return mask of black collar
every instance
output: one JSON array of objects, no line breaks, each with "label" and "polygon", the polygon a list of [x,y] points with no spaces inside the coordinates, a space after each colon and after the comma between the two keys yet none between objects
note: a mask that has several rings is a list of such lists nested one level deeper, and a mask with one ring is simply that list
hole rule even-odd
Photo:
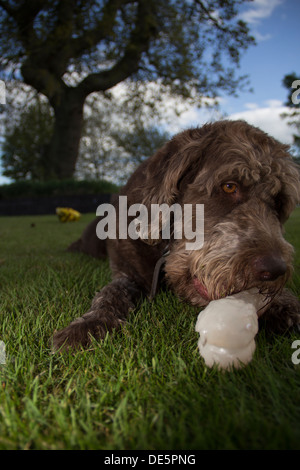
[{"label": "black collar", "polygon": [[168,256],[170,252],[169,245],[167,245],[163,252],[162,256],[159,259],[156,263],[153,274],[152,283],[150,292],[149,296],[149,300],[152,301],[156,295],[158,286],[159,275],[164,264],[166,260],[166,256]]}]

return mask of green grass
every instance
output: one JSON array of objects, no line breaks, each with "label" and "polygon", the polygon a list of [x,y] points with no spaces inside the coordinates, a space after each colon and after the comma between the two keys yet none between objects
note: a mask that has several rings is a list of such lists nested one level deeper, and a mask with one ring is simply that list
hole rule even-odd
[{"label": "green grass", "polygon": [[[109,263],[97,261],[84,255],[65,252],[65,247],[76,238],[93,215],[85,215],[78,223],[60,224],[55,216],[31,217],[0,217],[0,338],[6,345],[6,365],[0,366],[0,449],[157,449],[300,449],[300,366],[291,362],[291,343],[300,336],[295,333],[282,337],[267,338],[263,330],[258,336],[254,359],[246,368],[228,373],[206,368],[197,350],[198,334],[194,332],[197,310],[179,302],[171,293],[160,293],[152,304],[146,300],[120,333],[109,336],[101,343],[95,343],[88,351],[51,355],[49,340],[54,330],[67,325],[71,319],[81,315],[88,309],[94,293],[110,280]],[[300,251],[299,235],[300,213],[299,209],[293,213],[286,227],[286,236],[296,247],[296,269],[291,289],[300,293],[299,261]]]}]

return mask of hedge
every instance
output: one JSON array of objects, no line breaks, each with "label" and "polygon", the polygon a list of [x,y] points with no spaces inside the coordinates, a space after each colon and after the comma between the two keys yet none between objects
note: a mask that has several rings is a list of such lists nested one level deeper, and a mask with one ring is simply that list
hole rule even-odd
[{"label": "hedge", "polygon": [[110,182],[104,180],[100,181],[83,180],[79,181],[75,180],[64,180],[60,181],[48,181],[44,182],[34,181],[21,181],[0,186],[0,200],[4,200],[25,197],[58,196],[85,195],[89,195],[110,194],[118,192],[119,188],[118,186]]}]

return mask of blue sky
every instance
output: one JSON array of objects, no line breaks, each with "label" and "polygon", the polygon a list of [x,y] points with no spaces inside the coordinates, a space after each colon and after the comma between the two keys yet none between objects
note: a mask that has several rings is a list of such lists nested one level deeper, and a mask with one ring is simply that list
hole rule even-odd
[{"label": "blue sky", "polygon": [[254,103],[262,107],[270,100],[286,101],[287,91],[281,86],[281,80],[285,74],[294,71],[300,74],[299,57],[300,33],[300,0],[258,0],[250,3],[241,16],[247,21],[251,29],[253,35],[256,37],[257,45],[248,49],[241,61],[241,70],[250,76],[251,84],[254,89],[254,94],[243,93],[240,98],[236,100],[232,99],[228,101],[228,112],[240,112],[247,103]]},{"label": "blue sky", "polygon": [[[287,73],[294,72],[300,77],[299,53],[300,39],[300,0],[255,0],[242,6],[240,15],[247,23],[258,44],[250,48],[242,55],[240,71],[241,75],[248,74],[253,93],[244,92],[240,94],[238,98],[227,96],[220,97],[220,111],[231,119],[244,119],[250,123],[256,125],[280,140],[288,144],[292,143],[292,131],[279,116],[285,109],[284,105],[287,95],[287,91],[281,84],[283,78]],[[176,132],[188,126],[200,125],[210,119],[211,114],[205,111],[190,108],[178,118],[170,130]],[[8,181],[0,175],[0,184]]]},{"label": "blue sky", "polygon": [[[242,6],[240,17],[247,22],[251,32],[256,39],[257,45],[249,48],[243,55],[241,60],[240,75],[248,74],[253,92],[240,92],[238,98],[227,96],[220,96],[220,111],[231,119],[244,119],[250,123],[259,127],[288,145],[292,143],[292,131],[279,116],[286,110],[284,103],[287,98],[287,91],[281,84],[284,75],[293,72],[300,75],[299,53],[300,39],[300,0],[255,0]],[[210,119],[210,114],[202,110],[198,111],[191,108],[178,119],[178,128],[193,125],[200,125]]]}]

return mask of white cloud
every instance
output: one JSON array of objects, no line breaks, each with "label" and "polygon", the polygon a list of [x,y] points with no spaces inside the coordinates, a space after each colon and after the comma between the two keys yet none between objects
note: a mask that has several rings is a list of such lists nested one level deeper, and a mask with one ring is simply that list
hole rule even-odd
[{"label": "white cloud", "polygon": [[286,0],[254,0],[249,8],[239,15],[239,18],[247,23],[253,27],[252,33],[257,41],[258,42],[266,41],[271,39],[272,35],[268,33],[263,33],[257,30],[263,20],[270,17],[275,9]]},{"label": "white cloud", "polygon": [[283,104],[281,100],[275,99],[269,99],[264,102],[268,107],[273,108],[278,108],[282,107]]},{"label": "white cloud", "polygon": [[[290,110],[284,106],[281,101],[275,99],[271,99],[264,102],[261,107],[256,103],[245,103],[245,110],[227,116],[226,119],[235,120],[241,119],[261,129],[283,143],[290,145],[293,143],[293,130],[280,115]],[[218,119],[222,119],[222,115],[218,114],[218,110],[208,110],[204,108],[199,109],[195,107],[190,107],[179,116],[173,115],[173,119],[169,118],[167,123],[161,123],[172,135],[190,127],[200,126],[208,122]]]},{"label": "white cloud", "polygon": [[251,4],[250,8],[244,12],[240,14],[240,19],[248,23],[253,24],[258,24],[262,20],[266,18],[270,17],[276,7],[283,3],[284,0],[254,0]]},{"label": "white cloud", "polygon": [[261,33],[257,31],[253,31],[253,35],[254,34],[257,41],[258,42],[266,41],[272,38],[272,35],[268,33],[266,34],[261,34]]},{"label": "white cloud", "polygon": [[228,116],[228,119],[235,120],[242,119],[255,126],[260,128],[283,143],[291,145],[293,141],[293,131],[290,126],[288,126],[286,121],[280,117],[281,113],[288,112],[289,108],[282,106],[281,102],[277,100],[270,100],[265,103],[269,106],[265,107],[258,107],[239,112]]},{"label": "white cloud", "polygon": [[245,103],[245,105],[244,105],[246,109],[252,110],[258,108],[258,104],[256,103]]},{"label": "white cloud", "polygon": [[185,109],[180,115],[176,115],[174,111],[170,109],[165,121],[160,121],[159,125],[163,125],[161,126],[172,135],[182,131],[189,128],[200,127],[206,123],[222,119],[223,115],[218,109],[214,108],[207,108],[205,107],[199,108],[195,106],[190,106]]},{"label": "white cloud", "polygon": [[[147,125],[155,125],[161,127],[172,135],[192,127],[200,126],[206,122],[218,119],[222,117],[216,106],[224,104],[226,100],[221,97],[212,98],[203,96],[201,99],[202,107],[200,108],[193,104],[188,100],[171,94],[167,88],[163,88],[158,82],[148,82],[145,97],[145,103],[147,101],[156,103],[160,116],[154,118],[148,118]],[[121,83],[110,90],[115,98],[122,101],[127,95],[126,83]],[[147,114],[147,106],[145,106],[145,111]],[[159,95],[159,101],[157,98]]]}]

